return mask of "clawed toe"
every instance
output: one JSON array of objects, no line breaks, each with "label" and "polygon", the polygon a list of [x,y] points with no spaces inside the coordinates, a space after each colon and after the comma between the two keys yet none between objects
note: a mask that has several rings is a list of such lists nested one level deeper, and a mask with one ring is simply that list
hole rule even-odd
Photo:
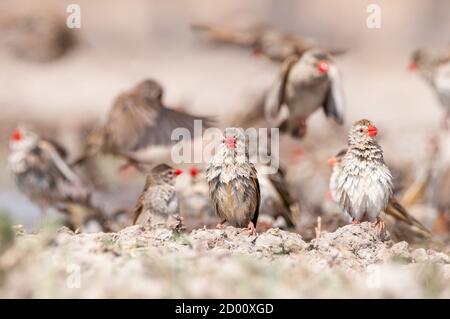
[{"label": "clawed toe", "polygon": [[254,225],[253,222],[249,222],[247,229],[247,230],[249,234],[249,236],[256,235],[256,230]]}]

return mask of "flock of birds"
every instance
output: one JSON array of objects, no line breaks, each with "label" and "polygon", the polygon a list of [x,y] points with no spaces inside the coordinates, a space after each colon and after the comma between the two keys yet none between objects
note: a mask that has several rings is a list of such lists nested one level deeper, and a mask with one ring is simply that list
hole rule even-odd
[{"label": "flock of birds", "polygon": [[[69,162],[64,148],[54,141],[44,138],[24,127],[17,128],[10,137],[9,167],[20,190],[45,211],[50,208],[66,214],[68,226],[74,230],[81,229],[90,221],[96,222],[103,231],[115,231],[114,216],[106,213],[92,199],[91,194],[96,191],[76,172],[98,153],[109,154],[126,160],[121,170],[136,169],[147,176],[144,188],[136,203],[130,223],[153,227],[160,224],[180,230],[197,209],[205,210],[207,215],[216,213],[219,222],[216,227],[221,228],[226,222],[232,226],[247,229],[250,235],[255,235],[257,231],[276,226],[301,232],[300,223],[302,216],[301,204],[288,184],[285,169],[280,166],[275,173],[266,174],[268,164],[253,163],[247,150],[248,140],[243,129],[260,120],[297,140],[306,135],[309,116],[320,109],[338,124],[344,124],[344,102],[338,67],[332,57],[344,51],[321,47],[315,43],[290,34],[286,34],[266,25],[242,30],[206,25],[194,25],[192,29],[213,41],[249,47],[255,55],[263,55],[281,64],[279,75],[254,107],[224,129],[221,144],[209,163],[184,170],[175,168],[168,155],[173,144],[170,133],[181,126],[193,133],[195,119],[202,120],[205,128],[215,125],[215,121],[208,117],[198,116],[164,106],[163,86],[155,80],[147,79],[117,97],[104,122],[93,130],[86,138],[83,151],[76,160]],[[372,121],[363,119],[354,123],[349,130],[347,147],[328,161],[332,169],[329,183],[330,199],[339,207],[342,220],[353,223],[371,221],[383,237],[386,230],[403,240],[432,240],[433,234],[421,222],[414,218],[394,195],[393,177],[384,160],[383,151],[377,141],[378,130]],[[450,117],[450,48],[444,51],[418,50],[412,54],[411,69],[417,69],[436,94],[445,110],[442,130],[447,130]],[[445,173],[440,175],[439,227],[440,233],[448,233],[450,226],[450,164]],[[191,180],[182,193],[177,189],[175,181],[182,174],[190,174]],[[189,207],[190,212],[180,214],[180,202],[187,203],[191,201],[201,204]],[[420,186],[414,185],[413,193],[417,196],[429,181]],[[154,156],[158,152],[165,154],[166,158],[157,163]]]}]

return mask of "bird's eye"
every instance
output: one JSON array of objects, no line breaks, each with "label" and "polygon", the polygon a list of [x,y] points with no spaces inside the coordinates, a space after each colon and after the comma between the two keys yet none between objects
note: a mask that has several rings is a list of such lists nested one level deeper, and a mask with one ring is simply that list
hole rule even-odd
[{"label": "bird's eye", "polygon": [[359,132],[362,133],[364,132],[364,129],[360,128],[362,129],[359,129]]}]

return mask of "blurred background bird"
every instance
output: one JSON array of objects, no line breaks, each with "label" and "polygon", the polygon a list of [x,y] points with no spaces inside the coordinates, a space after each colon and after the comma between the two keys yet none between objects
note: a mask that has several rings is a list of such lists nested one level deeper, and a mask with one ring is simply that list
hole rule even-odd
[{"label": "blurred background bird", "polygon": [[91,200],[91,192],[65,161],[66,153],[63,147],[54,142],[42,138],[35,133],[21,126],[13,132],[10,138],[9,168],[13,175],[18,187],[29,199],[40,207],[44,216],[49,208],[53,208],[67,215],[68,226],[75,230],[80,228],[92,220],[98,223],[102,230],[109,230],[107,222],[103,213],[99,208],[94,206]]},{"label": "blurred background bird", "polygon": [[119,95],[114,102],[105,122],[96,128],[87,138],[83,154],[73,164],[78,165],[99,153],[106,153],[121,157],[128,161],[122,168],[125,170],[131,166],[138,167],[137,163],[151,164],[160,161],[170,161],[171,150],[169,146],[174,145],[176,141],[172,140],[172,134],[175,129],[180,128],[187,129],[191,137],[194,137],[194,120],[200,120],[202,127],[206,128],[211,124],[211,120],[205,117],[195,116],[168,108],[163,104],[163,87],[154,80],[147,79],[139,83],[130,90]]},{"label": "blurred background bird", "polygon": [[450,45],[444,49],[417,49],[412,53],[411,60],[409,67],[412,71],[417,70],[420,74],[431,87],[437,96],[440,103],[444,109],[443,127],[448,130],[449,126],[450,114]]}]

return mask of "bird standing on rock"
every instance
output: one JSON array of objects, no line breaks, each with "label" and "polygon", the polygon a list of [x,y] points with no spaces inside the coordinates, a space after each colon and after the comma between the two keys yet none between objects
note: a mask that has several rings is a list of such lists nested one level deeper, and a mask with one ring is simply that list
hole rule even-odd
[{"label": "bird standing on rock", "polygon": [[294,56],[287,59],[283,65],[281,73],[279,77],[268,92],[266,96],[265,105],[265,115],[267,120],[273,125],[279,127],[282,132],[286,132],[292,136],[300,138],[306,134],[306,121],[310,115],[318,109],[322,107],[327,117],[331,117],[339,124],[343,124],[343,119],[344,105],[339,74],[337,67],[328,54],[318,49],[306,51],[301,57]]},{"label": "bird standing on rock", "polygon": [[179,214],[179,202],[175,187],[175,177],[181,174],[181,170],[172,168],[172,167],[166,164],[159,164],[153,168],[148,176],[147,176],[144,188],[138,200],[135,210],[133,224],[149,225],[154,226],[158,224],[165,224],[171,216],[173,217]]},{"label": "bird standing on rock", "polygon": [[48,208],[52,207],[67,214],[71,228],[76,229],[89,220],[95,220],[102,226],[104,230],[109,230],[102,212],[92,204],[89,190],[85,186],[77,175],[71,169],[64,160],[65,156],[65,152],[63,148],[57,144],[48,140],[43,139],[33,132],[24,128],[18,128],[12,134],[10,140],[10,145],[11,153],[9,156],[9,167],[14,176],[16,183],[21,191],[25,194],[45,212]]},{"label": "bird standing on rock", "polygon": [[153,80],[143,80],[131,90],[123,93],[117,97],[105,123],[92,132],[87,138],[84,152],[74,164],[79,164],[100,152],[107,153],[126,158],[129,164],[134,165],[138,163],[152,163],[157,152],[161,151],[170,155],[170,150],[166,147],[174,144],[171,138],[172,131],[177,128],[187,128],[193,137],[194,133],[194,120],[202,120],[203,127],[210,125],[210,120],[204,117],[199,117],[167,108],[163,103],[163,89],[159,83]]},{"label": "bird standing on rock", "polygon": [[[385,225],[383,221],[380,217],[381,212],[385,210],[392,195],[393,191],[392,178],[391,173],[384,161],[383,152],[376,140],[376,136],[378,132],[377,128],[368,120],[363,119],[354,123],[350,130],[348,140],[348,150],[342,158],[340,174],[332,178],[333,184],[329,186],[336,188],[331,194],[339,204],[352,217],[352,223],[358,223],[362,221],[374,221],[381,233],[384,233]],[[334,174],[338,174],[338,169]]]},{"label": "bird standing on rock", "polygon": [[250,235],[256,234],[255,229],[259,213],[260,199],[260,188],[255,167],[249,160],[246,138],[242,130],[233,128],[229,128],[225,130],[222,143],[214,156],[208,165],[206,174],[209,187],[209,193],[217,214],[223,220],[216,226],[220,229],[227,220],[232,225],[236,227],[247,227]]},{"label": "bird standing on rock", "polygon": [[[390,233],[399,240],[405,240],[409,242],[418,240],[422,240],[430,237],[430,232],[425,226],[412,216],[408,212],[393,196],[391,196],[384,211],[387,215],[393,218],[394,222],[390,228]],[[338,187],[342,172],[342,161],[347,152],[347,148],[339,152],[335,157],[331,158],[328,162],[332,168],[332,173],[330,179],[330,190],[331,196],[334,201],[339,202],[339,192]]]},{"label": "bird standing on rock", "polygon": [[437,95],[440,102],[445,111],[445,115],[443,123],[443,127],[448,130],[449,126],[450,114],[450,47],[443,51],[419,49],[413,52],[409,68],[413,71],[418,70],[421,75],[431,86]]}]

